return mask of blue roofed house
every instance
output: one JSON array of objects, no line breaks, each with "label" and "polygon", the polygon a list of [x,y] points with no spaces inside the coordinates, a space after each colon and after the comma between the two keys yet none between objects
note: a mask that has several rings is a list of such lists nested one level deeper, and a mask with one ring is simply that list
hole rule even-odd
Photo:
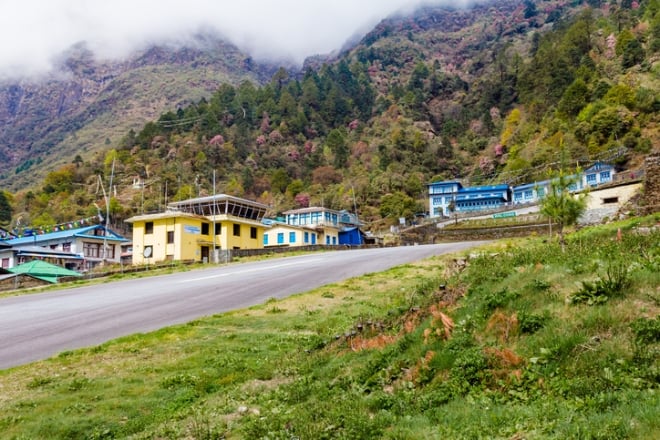
[{"label": "blue roofed house", "polygon": [[615,169],[612,165],[601,162],[597,162],[582,172],[581,182],[583,187],[593,187],[612,182],[615,173]]},{"label": "blue roofed house", "polygon": [[545,180],[545,181],[530,183],[516,186],[512,188],[513,204],[535,203],[544,198],[550,189],[550,180]]},{"label": "blue roofed house", "polygon": [[457,181],[439,181],[428,184],[429,204],[429,217],[438,217],[449,216],[451,212],[450,208],[454,202],[456,193],[463,188],[462,184]]},{"label": "blue roofed house", "polygon": [[[569,185],[569,191],[576,192],[582,191],[586,188],[593,188],[613,181],[613,177],[615,173],[615,168],[611,165],[600,162],[596,163],[580,173],[573,176],[574,182]],[[551,180],[544,181],[515,186],[512,189],[514,204],[531,203],[537,203],[547,195],[550,190]]]},{"label": "blue roofed house", "polygon": [[466,187],[459,189],[455,196],[455,212],[470,212],[496,209],[501,207],[510,202],[510,186],[503,184],[498,185],[494,185],[471,187]]},{"label": "blue roofed house", "polygon": [[42,260],[74,270],[81,271],[88,270],[99,264],[104,260],[109,263],[119,263],[121,256],[121,244],[131,242],[127,239],[102,225],[92,225],[73,229],[66,227],[59,231],[44,233],[34,233],[3,241],[4,245],[11,246],[5,249],[0,249],[0,259],[3,267],[10,268],[34,260]]},{"label": "blue roofed house", "polygon": [[459,181],[441,181],[428,184],[429,198],[429,209],[430,217],[445,217],[449,216],[454,212],[470,212],[496,209],[510,202],[511,200],[511,193],[509,185],[493,185],[470,187],[464,187]]}]

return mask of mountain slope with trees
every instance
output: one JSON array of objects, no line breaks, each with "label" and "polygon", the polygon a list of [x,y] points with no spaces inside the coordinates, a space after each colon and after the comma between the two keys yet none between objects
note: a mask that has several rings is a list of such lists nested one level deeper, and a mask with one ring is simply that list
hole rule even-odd
[{"label": "mountain slope with trees", "polygon": [[81,43],[64,54],[57,70],[46,78],[0,83],[0,186],[15,190],[33,186],[50,171],[72,160],[77,154],[89,160],[95,152],[104,150],[117,143],[129,129],[140,130],[143,125],[168,109],[187,105],[213,93],[222,83],[237,84],[246,79],[256,83],[267,81],[276,69],[269,66],[255,63],[235,47],[210,35],[198,35],[195,41],[189,42],[190,47],[156,46],[137,53],[125,60],[111,61],[99,60]]},{"label": "mountain slope with trees", "polygon": [[412,15],[385,20],[355,46],[323,64],[316,58],[300,73],[281,68],[262,87],[248,80],[237,85],[223,84],[212,94],[192,104],[173,108],[137,130],[130,130],[106,151],[88,160],[81,157],[47,176],[41,187],[12,196],[14,213],[34,224],[51,224],[94,213],[100,197],[99,180],[106,183],[113,174],[111,219],[118,224],[129,215],[162,209],[167,201],[220,192],[257,199],[273,206],[273,213],[310,204],[357,211],[376,230],[394,220],[424,211],[424,184],[432,179],[463,178],[471,183],[500,182],[527,182],[546,177],[564,149],[572,164],[611,159],[621,168],[638,166],[644,155],[660,145],[658,129],[660,21],[658,0],[608,3],[591,0],[587,2],[529,1],[499,1],[466,9],[424,8]]}]

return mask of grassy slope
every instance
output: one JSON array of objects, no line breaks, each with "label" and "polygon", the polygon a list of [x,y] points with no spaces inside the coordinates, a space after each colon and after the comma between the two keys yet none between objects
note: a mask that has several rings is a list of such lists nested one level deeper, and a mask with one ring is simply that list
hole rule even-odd
[{"label": "grassy slope", "polygon": [[[0,429],[3,438],[398,438],[656,438],[660,433],[658,383],[660,253],[660,233],[640,237],[631,231],[637,220],[606,228],[586,229],[572,236],[564,255],[557,246],[538,239],[497,243],[471,259],[464,270],[461,257],[439,257],[328,286],[301,295],[143,335],[137,335],[0,373]],[[615,277],[613,268],[625,266],[629,282],[599,305],[569,302],[585,281]],[[650,225],[660,221],[659,215],[642,221]],[[615,240],[619,226],[623,240]]]}]

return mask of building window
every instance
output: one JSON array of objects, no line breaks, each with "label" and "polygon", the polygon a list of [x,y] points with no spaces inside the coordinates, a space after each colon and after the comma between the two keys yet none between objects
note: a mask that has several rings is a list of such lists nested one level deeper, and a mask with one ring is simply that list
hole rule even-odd
[{"label": "building window", "polygon": [[335,245],[337,244],[337,237],[334,237],[333,235],[332,240],[332,244]]},{"label": "building window", "polygon": [[257,232],[257,228],[255,227],[251,227],[250,230],[250,235],[251,239],[257,239],[258,235]]},{"label": "building window", "polygon": [[174,231],[167,231],[167,244],[173,244],[174,242]]},{"label": "building window", "polygon": [[209,235],[209,223],[202,223],[201,226],[201,234],[204,235]]},{"label": "building window", "polygon": [[537,187],[537,196],[540,198],[544,197],[545,193],[545,189],[543,187],[539,187],[538,189]]},{"label": "building window", "polygon": [[1,267],[4,269],[8,269],[9,267],[9,258],[3,258],[1,263]]},{"label": "building window", "polygon": [[69,242],[62,244],[62,250],[65,252],[71,252],[71,243]]},{"label": "building window", "polygon": [[296,233],[294,232],[290,232],[289,235],[289,243],[295,243],[296,241]]},{"label": "building window", "polygon": [[86,242],[84,243],[83,244],[83,253],[85,257],[93,258],[97,258],[101,257],[101,254],[102,244],[98,243],[92,243]]},{"label": "building window", "polygon": [[304,232],[304,242],[305,244],[309,243],[309,234],[308,232]]},{"label": "building window", "polygon": [[283,244],[284,242],[284,233],[278,233],[277,236],[277,244]]},{"label": "building window", "polygon": [[153,226],[154,228],[153,222],[146,222],[145,225],[145,234],[153,234]]},{"label": "building window", "polygon": [[610,172],[611,171],[604,171],[600,173],[601,182],[605,182],[610,180],[611,177]]},{"label": "building window", "polygon": [[215,235],[221,235],[222,231],[222,224],[220,223],[216,223],[214,228],[215,230]]},{"label": "building window", "polygon": [[533,191],[531,190],[526,190],[524,193],[524,198],[527,200],[532,199],[533,193]]},{"label": "building window", "polygon": [[592,184],[596,184],[597,180],[596,174],[588,174],[586,177],[587,184],[594,185]]},{"label": "building window", "polygon": [[240,237],[241,233],[241,225],[239,224],[233,224],[233,235],[237,237]]},{"label": "building window", "polygon": [[610,197],[606,198],[603,198],[603,204],[613,204],[618,203],[618,197]]},{"label": "building window", "polygon": [[110,245],[106,247],[106,253],[104,257],[105,258],[114,259],[115,257],[115,247],[114,245]]},{"label": "building window", "polygon": [[268,245],[268,234],[264,234],[264,236],[263,240],[264,246]]}]

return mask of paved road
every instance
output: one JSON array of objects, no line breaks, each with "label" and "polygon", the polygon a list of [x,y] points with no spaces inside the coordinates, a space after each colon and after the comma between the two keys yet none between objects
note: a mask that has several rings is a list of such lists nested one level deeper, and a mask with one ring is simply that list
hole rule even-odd
[{"label": "paved road", "polygon": [[96,345],[121,336],[154,330],[170,325],[187,322],[200,317],[262,303],[270,298],[280,298],[359,275],[376,272],[431,256],[466,249],[480,243],[469,242],[445,244],[329,252],[240,264],[234,264],[187,272],[107,283],[44,293],[11,297],[0,299],[0,370],[53,356],[61,351]]}]

